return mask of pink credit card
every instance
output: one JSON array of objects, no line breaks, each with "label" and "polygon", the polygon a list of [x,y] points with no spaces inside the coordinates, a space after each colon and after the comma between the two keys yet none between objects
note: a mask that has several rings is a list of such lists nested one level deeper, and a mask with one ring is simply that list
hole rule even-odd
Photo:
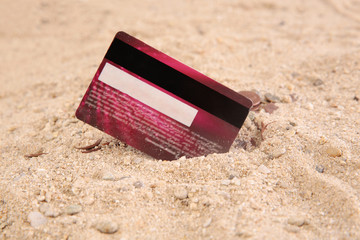
[{"label": "pink credit card", "polygon": [[229,150],[247,116],[252,104],[250,100],[230,89],[131,36],[123,32],[118,32],[109,48],[76,112],[76,117],[133,147],[140,150],[157,159],[170,160],[178,159],[183,156],[193,157],[216,153],[223,153]]}]

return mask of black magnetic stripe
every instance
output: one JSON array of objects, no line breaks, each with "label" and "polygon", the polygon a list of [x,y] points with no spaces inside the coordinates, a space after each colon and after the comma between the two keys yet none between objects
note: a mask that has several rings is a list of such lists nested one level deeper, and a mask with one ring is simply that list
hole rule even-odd
[{"label": "black magnetic stripe", "polygon": [[206,86],[192,78],[159,61],[154,58],[131,46],[116,38],[115,38],[106,54],[105,58],[117,64],[151,82],[168,91],[218,117],[238,128],[241,127],[248,113],[248,109],[244,106],[214,90]]}]

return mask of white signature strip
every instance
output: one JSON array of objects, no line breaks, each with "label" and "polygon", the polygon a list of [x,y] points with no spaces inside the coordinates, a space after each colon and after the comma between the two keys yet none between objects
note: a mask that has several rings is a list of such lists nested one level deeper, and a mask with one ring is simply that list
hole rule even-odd
[{"label": "white signature strip", "polygon": [[156,110],[169,117],[189,127],[190,127],[198,111],[198,110],[182,102],[154,87],[144,82],[109,63],[106,63],[101,73],[100,72],[99,80],[112,87],[132,97]]}]

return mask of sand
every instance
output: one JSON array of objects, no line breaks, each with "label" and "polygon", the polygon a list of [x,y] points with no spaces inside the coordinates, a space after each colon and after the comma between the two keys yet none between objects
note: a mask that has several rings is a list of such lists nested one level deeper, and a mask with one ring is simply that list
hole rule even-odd
[{"label": "sand", "polygon": [[[2,0],[0,4],[0,140],[0,239],[360,239],[360,102],[360,40],[360,2],[355,0],[303,0],[285,1],[268,0],[244,1],[214,1],[204,0],[190,1],[142,0],[136,1],[94,0],[50,1]],[[263,97],[267,92],[279,98],[278,109],[271,114],[261,110],[250,114],[229,153],[172,161],[158,161],[77,120],[74,113],[115,33],[121,29],[235,90],[257,90]],[[100,138],[107,144],[100,151],[84,154],[74,148],[93,143]],[[30,158],[23,157],[40,151],[48,154]],[[269,124],[261,136],[259,129],[262,123]]]}]

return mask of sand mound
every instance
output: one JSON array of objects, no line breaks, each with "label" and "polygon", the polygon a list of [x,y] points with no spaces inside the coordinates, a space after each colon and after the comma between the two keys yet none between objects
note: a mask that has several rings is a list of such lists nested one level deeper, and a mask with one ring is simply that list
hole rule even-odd
[{"label": "sand mound", "polygon": [[[204,1],[96,1],[92,0],[62,1],[19,1],[2,0],[0,11],[0,120],[0,239],[144,239],[360,239],[360,223],[360,169],[360,121],[359,2],[354,0],[292,1],[259,0],[255,1]],[[75,119],[74,113],[114,35],[119,30],[125,31],[235,90],[257,90],[260,95],[271,94],[277,96],[276,109],[271,115],[263,110],[250,114],[229,153],[170,162],[157,161],[95,129]],[[103,137],[102,150],[85,154],[74,148],[92,143]],[[269,124],[261,137],[261,125]],[[29,158],[24,155],[39,155]]]}]

